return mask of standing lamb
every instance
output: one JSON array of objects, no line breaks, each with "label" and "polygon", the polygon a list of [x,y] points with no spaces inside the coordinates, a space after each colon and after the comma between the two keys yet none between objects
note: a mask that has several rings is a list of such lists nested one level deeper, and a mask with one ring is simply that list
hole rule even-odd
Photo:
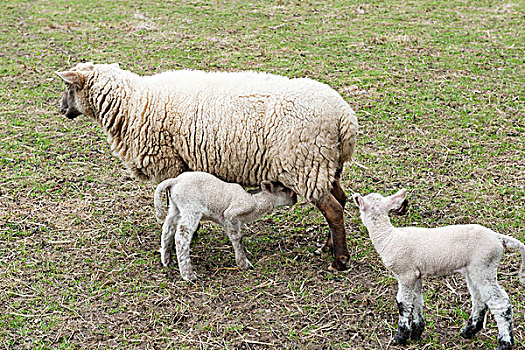
[{"label": "standing lamb", "polygon": [[[269,213],[275,208],[295,204],[297,200],[296,193],[278,184],[267,181],[261,182],[261,191],[253,194],[246,193],[240,185],[224,182],[212,175],[201,172],[186,172],[173,179],[166,179],[157,186],[154,197],[155,209],[157,221],[163,224],[161,244],[161,260],[164,266],[168,266],[171,262],[173,242],[175,243],[179,269],[183,279],[190,281],[196,280],[196,276],[193,271],[189,255],[191,239],[201,220],[211,220],[223,226],[234,247],[236,263],[241,268],[245,269],[253,266],[247,258],[247,252],[242,242],[242,236],[241,227],[243,223],[252,222]],[[167,216],[163,199],[164,192],[168,192],[169,212]]]},{"label": "standing lamb", "polygon": [[395,194],[385,198],[379,194],[373,193],[363,197],[357,193],[353,197],[360,211],[361,220],[368,230],[373,244],[387,268],[393,272],[398,281],[397,301],[399,310],[399,327],[394,339],[394,344],[405,344],[409,337],[416,341],[420,338],[425,326],[423,314],[422,279],[423,275],[446,275],[460,271],[465,277],[472,300],[472,312],[467,324],[460,333],[463,338],[472,338],[483,326],[484,319],[488,306],[496,319],[498,327],[498,349],[513,349],[513,328],[512,307],[508,296],[497,280],[497,271],[505,246],[521,250],[522,260],[519,276],[521,284],[525,284],[525,273],[523,267],[525,263],[525,245],[517,239],[497,233],[480,225],[457,225],[438,228],[393,227],[388,216],[388,211],[395,210],[401,206],[406,196],[406,190],[402,189]]},{"label": "standing lamb", "polygon": [[339,182],[344,163],[350,160],[355,148],[358,123],[354,112],[338,93],[326,85],[306,78],[294,79],[263,73],[249,72],[208,72],[187,70],[173,71],[142,77],[119,68],[118,64],[102,64],[82,63],[68,71],[57,73],[67,85],[61,101],[61,113],[71,120],[82,114],[94,119],[106,133],[112,150],[122,161],[135,177],[157,183],[190,170],[208,172],[226,181],[256,187],[264,180],[278,181],[318,207],[328,222],[330,231],[326,247],[331,248],[334,256],[333,269],[344,270],[349,257],[343,218],[346,195]]}]

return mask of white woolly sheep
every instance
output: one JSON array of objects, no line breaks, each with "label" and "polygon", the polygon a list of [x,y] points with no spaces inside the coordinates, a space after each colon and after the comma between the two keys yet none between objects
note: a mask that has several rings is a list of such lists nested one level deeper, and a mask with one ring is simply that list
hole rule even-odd
[{"label": "white woolly sheep", "polygon": [[467,324],[460,333],[463,338],[471,338],[482,328],[488,305],[495,318],[498,326],[498,349],[511,349],[513,345],[513,328],[512,307],[508,296],[497,280],[497,271],[505,246],[520,250],[522,255],[522,260],[519,275],[521,284],[525,284],[525,273],[523,267],[525,263],[525,245],[517,239],[497,233],[481,225],[457,225],[438,228],[393,227],[388,216],[388,211],[398,209],[405,199],[407,190],[403,189],[386,198],[374,192],[364,197],[356,193],[353,198],[359,208],[361,220],[367,229],[373,244],[387,268],[393,272],[398,281],[397,301],[399,310],[399,327],[394,339],[394,344],[405,344],[409,337],[416,341],[420,338],[425,326],[423,314],[422,279],[423,275],[446,275],[460,271],[465,277],[472,300],[472,312]]},{"label": "white woolly sheep", "polygon": [[[222,225],[233,245],[237,267],[245,269],[253,266],[247,258],[247,251],[242,242],[242,234],[241,227],[243,223],[252,222],[271,212],[278,207],[296,204],[297,198],[295,193],[279,184],[266,181],[261,182],[261,191],[252,194],[245,192],[240,185],[222,181],[210,174],[201,172],[185,172],[176,178],[164,180],[157,186],[154,197],[155,209],[157,221],[163,224],[161,244],[161,260],[164,266],[170,265],[171,261],[173,242],[175,243],[179,269],[183,279],[190,281],[196,280],[196,276],[193,271],[189,254],[191,239],[201,220],[209,220]],[[166,191],[169,204],[169,212],[167,216],[162,194]]]},{"label": "white woolly sheep", "polygon": [[326,85],[306,78],[296,79],[256,72],[208,72],[187,70],[173,71],[143,77],[119,68],[117,63],[112,65],[84,63],[64,72],[56,72],[67,84],[61,102],[61,113],[71,120],[82,114],[94,119],[106,133],[112,150],[122,161],[135,177],[157,183],[190,170],[208,172],[226,181],[256,187],[264,180],[276,181],[293,190],[320,210],[329,224],[330,233],[325,248],[331,248],[334,256],[332,267],[338,270],[345,270],[349,255],[345,233],[343,214],[346,196],[340,184],[340,177],[344,163],[351,159],[356,142],[358,123],[354,112],[338,93]]}]

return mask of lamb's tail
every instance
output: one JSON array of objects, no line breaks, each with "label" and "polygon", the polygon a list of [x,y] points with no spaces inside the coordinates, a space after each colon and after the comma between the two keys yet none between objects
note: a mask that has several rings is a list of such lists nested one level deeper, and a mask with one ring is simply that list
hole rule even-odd
[{"label": "lamb's tail", "polygon": [[343,113],[340,119],[339,132],[339,136],[341,148],[341,156],[342,162],[346,162],[351,160],[352,158],[357,140],[358,126],[357,118],[353,110],[348,106],[348,110]]},{"label": "lamb's tail", "polygon": [[[163,223],[166,217],[169,204],[170,197],[169,192],[170,187],[176,183],[176,179],[168,179],[161,182],[157,187],[154,194],[155,216],[158,223],[161,224]],[[164,202],[164,192],[166,192],[167,202]]]},{"label": "lamb's tail", "polygon": [[517,239],[514,238],[506,235],[500,234],[499,235],[499,236],[502,240],[503,244],[505,247],[509,247],[520,251],[522,260],[520,266],[520,268],[518,274],[521,285],[525,285],[525,244]]}]

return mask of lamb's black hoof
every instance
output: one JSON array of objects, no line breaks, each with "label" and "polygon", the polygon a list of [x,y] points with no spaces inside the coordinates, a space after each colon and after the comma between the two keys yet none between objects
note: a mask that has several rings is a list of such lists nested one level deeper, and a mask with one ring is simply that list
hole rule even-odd
[{"label": "lamb's black hoof", "polygon": [[405,345],[407,343],[408,339],[408,337],[404,337],[397,334],[396,334],[393,339],[392,342],[393,345]]},{"label": "lamb's black hoof", "polygon": [[476,331],[474,325],[470,324],[461,329],[460,336],[466,339],[470,339],[475,335]]},{"label": "lamb's black hoof", "polygon": [[478,320],[475,324],[473,323],[472,322],[472,318],[469,319],[469,321],[465,327],[461,330],[460,335],[462,337],[466,339],[471,339],[478,332],[483,328],[483,324],[484,318],[486,311],[486,307],[485,309],[481,314]]},{"label": "lamb's black hoof", "polygon": [[511,342],[507,341],[503,341],[502,339],[498,339],[498,345],[497,350],[511,350],[513,349],[513,345]]},{"label": "lamb's black hoof", "polygon": [[417,341],[421,339],[421,336],[425,328],[425,322],[422,322],[418,323],[414,322],[412,325],[412,328],[410,336],[411,339]]},{"label": "lamb's black hoof", "polygon": [[406,327],[402,327],[400,326],[396,334],[393,339],[392,343],[395,345],[402,345],[406,344],[408,340],[411,333],[410,329]]}]

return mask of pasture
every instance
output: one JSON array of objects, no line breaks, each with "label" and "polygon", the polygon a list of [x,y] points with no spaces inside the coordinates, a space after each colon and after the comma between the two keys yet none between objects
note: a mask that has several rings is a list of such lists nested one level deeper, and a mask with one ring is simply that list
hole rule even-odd
[{"label": "pasture", "polygon": [[[0,206],[0,349],[388,349],[397,327],[396,280],[383,266],[351,201],[347,204],[345,219],[351,258],[349,271],[334,273],[327,270],[333,258],[313,254],[326,238],[327,227],[319,211],[303,201],[247,226],[246,246],[253,254],[254,270],[236,270],[232,246],[220,227],[204,223],[192,245],[192,260],[199,279],[195,285],[182,280],[177,269],[162,267],[159,252],[161,227],[153,220],[153,185],[132,179],[111,151],[99,126],[83,116],[71,121],[59,114],[59,104],[64,85],[53,72],[67,69],[79,62],[120,63],[121,67],[145,75],[172,69],[237,70],[265,71],[290,77],[309,77],[334,87],[356,111],[361,130],[354,162],[347,164],[342,179],[347,194],[377,192],[390,195],[403,186],[409,190],[410,207],[406,215],[392,218],[395,225],[434,226],[474,222],[525,241],[525,22],[523,1],[375,1],[201,1],[9,0],[0,2]],[[445,278],[427,278],[424,288],[427,328],[420,343],[409,343],[405,349],[479,349],[496,347],[497,327],[490,313],[484,329],[471,341],[458,336],[468,317],[471,302],[462,276],[456,275]],[[515,338],[518,350],[525,342],[525,294],[516,277],[520,255],[507,249],[499,271],[500,282],[510,296],[514,308]]]}]

